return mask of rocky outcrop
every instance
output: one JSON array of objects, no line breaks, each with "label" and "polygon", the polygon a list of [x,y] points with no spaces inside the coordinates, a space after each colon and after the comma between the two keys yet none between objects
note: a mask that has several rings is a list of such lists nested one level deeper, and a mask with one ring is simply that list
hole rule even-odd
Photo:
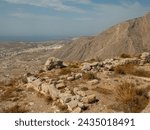
[{"label": "rocky outcrop", "polygon": [[59,59],[54,57],[49,57],[51,58],[48,58],[45,64],[43,69],[46,71],[51,70],[57,68],[63,68],[64,66],[63,61]]},{"label": "rocky outcrop", "polygon": [[150,53],[148,52],[144,52],[143,54],[142,52],[140,59],[141,57],[141,63],[142,65],[146,63],[150,63]]},{"label": "rocky outcrop", "polygon": [[[117,57],[109,59],[105,59],[104,61],[95,62],[87,61],[81,64],[79,68],[74,68],[72,69],[68,67],[67,69],[70,69],[69,73],[65,75],[59,75],[60,70],[62,69],[57,69],[57,67],[53,67],[55,73],[56,71],[57,73],[58,74],[53,77],[49,76],[45,77],[46,73],[48,75],[54,71],[49,71],[43,72],[44,76],[40,77],[39,75],[27,75],[27,82],[26,87],[31,87],[37,91],[47,96],[51,97],[55,105],[55,102],[62,104],[63,106],[67,106],[67,110],[74,113],[77,112],[81,112],[83,111],[92,104],[98,102],[101,98],[97,96],[97,93],[99,92],[103,92],[108,94],[110,90],[100,89],[96,91],[99,86],[100,86],[103,79],[99,76],[97,75],[103,73],[106,77],[109,73],[113,73],[111,69],[114,67],[119,66],[126,65],[130,64],[138,66],[138,64],[141,68],[141,63],[144,59],[143,65],[147,63],[149,63],[149,53],[142,53],[140,57],[127,58],[123,58]],[[149,82],[149,78],[142,77],[138,77],[137,80],[141,80]],[[90,77],[85,78],[84,75],[86,74],[88,75],[92,74],[96,76],[97,77]],[[60,60],[58,61],[61,61],[61,65],[64,62]],[[76,85],[78,81],[80,84]],[[111,80],[107,77],[108,78],[107,81]]]}]

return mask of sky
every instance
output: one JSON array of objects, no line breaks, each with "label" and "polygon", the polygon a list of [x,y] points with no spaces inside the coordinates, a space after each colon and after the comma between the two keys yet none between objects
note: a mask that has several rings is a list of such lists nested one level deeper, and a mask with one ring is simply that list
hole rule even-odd
[{"label": "sky", "polygon": [[0,39],[15,38],[19,37],[22,38],[36,38],[46,40],[46,38],[64,38],[80,36],[91,35],[95,35],[105,30],[111,26],[126,20],[141,16],[150,11],[150,0],[0,0]]}]

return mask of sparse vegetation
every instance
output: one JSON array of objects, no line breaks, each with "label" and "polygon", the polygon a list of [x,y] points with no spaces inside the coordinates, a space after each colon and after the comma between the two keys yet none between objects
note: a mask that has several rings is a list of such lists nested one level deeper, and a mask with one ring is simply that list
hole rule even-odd
[{"label": "sparse vegetation", "polygon": [[48,104],[52,103],[53,100],[51,96],[46,96],[45,100],[47,103]]},{"label": "sparse vegetation", "polygon": [[70,63],[68,67],[71,68],[79,68],[79,64],[77,63]]},{"label": "sparse vegetation", "polygon": [[90,90],[86,87],[82,87],[81,90],[83,91],[85,91]]},{"label": "sparse vegetation", "polygon": [[30,111],[26,109],[25,106],[19,106],[17,103],[15,106],[8,108],[3,108],[3,112],[8,113],[25,113]]},{"label": "sparse vegetation", "polygon": [[0,97],[1,101],[7,101],[16,96],[16,93],[12,93],[15,92],[16,88],[14,87],[9,87],[8,89],[7,87],[7,91],[6,89],[3,94],[2,93]]},{"label": "sparse vegetation", "polygon": [[113,93],[112,90],[111,90],[104,88],[98,87],[94,89],[93,90],[102,94],[108,95]]},{"label": "sparse vegetation", "polygon": [[150,72],[148,71],[143,70],[145,69],[141,69],[137,68],[137,66],[131,64],[127,64],[125,65],[121,65],[117,66],[114,68],[112,69],[116,72],[114,73],[121,74],[129,74],[141,77],[150,77]]},{"label": "sparse vegetation", "polygon": [[83,76],[82,76],[84,80],[88,80],[97,79],[96,75],[94,73],[90,72],[88,73],[83,73]]},{"label": "sparse vegetation", "polygon": [[65,68],[61,69],[61,71],[59,73],[59,75],[66,75],[71,73],[72,72],[70,68]]},{"label": "sparse vegetation", "polygon": [[136,70],[132,72],[133,75],[143,77],[150,77],[150,71],[146,71],[143,69],[134,69]]},{"label": "sparse vegetation", "polygon": [[114,73],[121,74],[130,74],[134,69],[134,65],[130,64],[126,64],[124,65],[119,65],[113,68],[113,70],[116,72]]},{"label": "sparse vegetation", "polygon": [[68,110],[68,106],[66,105],[61,104],[63,103],[57,102],[56,104],[60,111],[61,112],[66,113],[70,112]]},{"label": "sparse vegetation", "polygon": [[145,108],[149,101],[147,93],[148,92],[144,90],[146,89],[142,89],[136,88],[136,86],[134,84],[126,82],[124,82],[124,83],[116,87],[115,92],[115,97],[117,104],[117,109],[121,110],[119,111],[130,112],[140,112]]},{"label": "sparse vegetation", "polygon": [[132,57],[128,54],[124,53],[119,56],[122,58],[130,58]]}]

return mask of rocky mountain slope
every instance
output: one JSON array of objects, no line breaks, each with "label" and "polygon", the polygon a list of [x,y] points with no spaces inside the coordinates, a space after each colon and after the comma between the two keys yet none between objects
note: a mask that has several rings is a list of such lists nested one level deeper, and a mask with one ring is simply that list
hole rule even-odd
[{"label": "rocky mountain slope", "polygon": [[70,62],[65,62],[61,60],[54,57],[49,57],[45,63],[42,70],[36,73],[27,73],[21,77],[17,79],[13,79],[8,83],[4,82],[0,82],[0,112],[53,112],[51,113],[70,112],[77,113],[84,112],[82,113],[89,112],[114,112],[150,112],[150,53],[145,52],[137,57],[115,57],[111,59],[106,59],[102,61],[98,61]]},{"label": "rocky mountain slope", "polygon": [[83,37],[73,40],[72,41],[68,46],[68,44],[58,51],[55,52],[54,56],[62,59],[69,60],[82,60],[96,58],[103,59],[107,58],[111,58],[115,56],[118,56],[124,53],[132,55],[146,51],[150,51],[150,36],[149,38],[150,30],[150,13],[149,13],[145,15],[145,16],[126,21],[122,23],[116,25],[110,28],[96,36],[87,37]]}]

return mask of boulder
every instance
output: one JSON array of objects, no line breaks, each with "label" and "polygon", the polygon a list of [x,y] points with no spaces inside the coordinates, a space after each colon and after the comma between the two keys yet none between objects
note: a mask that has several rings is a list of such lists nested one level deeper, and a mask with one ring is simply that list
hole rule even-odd
[{"label": "boulder", "polygon": [[69,111],[73,111],[73,109],[77,107],[78,103],[78,101],[77,100],[74,100],[70,101],[68,104],[67,102],[68,109]]},{"label": "boulder", "polygon": [[93,85],[95,85],[99,83],[99,80],[95,79],[88,81],[88,84]]},{"label": "boulder", "polygon": [[73,93],[77,95],[77,93],[79,90],[80,89],[76,87],[73,89]]},{"label": "boulder", "polygon": [[81,113],[82,109],[79,107],[75,108],[72,112],[73,113]]},{"label": "boulder", "polygon": [[62,80],[67,79],[68,75],[63,75],[59,76],[59,79]]},{"label": "boulder", "polygon": [[116,66],[121,65],[131,64],[136,65],[140,64],[140,60],[136,58],[124,58],[126,59],[121,59],[121,60],[117,62]]},{"label": "boulder", "polygon": [[150,53],[146,52],[145,52],[143,53],[142,53],[141,57],[140,57],[142,62],[145,63],[150,63]]},{"label": "boulder", "polygon": [[99,66],[99,62],[92,62],[94,63],[90,63],[91,68],[92,67],[96,67]]},{"label": "boulder", "polygon": [[36,89],[38,91],[42,90],[41,89],[41,85],[42,83],[40,79],[37,79],[33,81],[32,84],[35,90]]},{"label": "boulder", "polygon": [[79,73],[75,74],[75,79],[80,79],[82,77],[82,73]]},{"label": "boulder", "polygon": [[72,98],[72,95],[67,93],[63,93],[59,94],[59,97],[62,104],[70,102]]},{"label": "boulder", "polygon": [[80,95],[76,95],[76,99],[80,101],[82,98]]},{"label": "boulder", "polygon": [[75,78],[72,76],[68,76],[70,77],[67,77],[68,82],[69,81],[73,81]]},{"label": "boulder", "polygon": [[35,76],[31,76],[27,77],[27,82],[30,83],[37,79]]},{"label": "boulder", "polygon": [[79,107],[82,109],[85,107],[83,103],[79,102],[78,104],[78,108]]},{"label": "boulder", "polygon": [[82,98],[82,102],[85,103],[94,103],[96,100],[96,96],[97,95],[93,94]]},{"label": "boulder", "polygon": [[59,80],[58,79],[57,84],[62,83],[64,83],[64,80]]},{"label": "boulder", "polygon": [[83,71],[90,71],[91,69],[90,63],[84,63],[81,69]]},{"label": "boulder", "polygon": [[47,94],[45,95],[49,94],[49,84],[45,83],[44,82],[41,86],[41,89],[42,93]]},{"label": "boulder", "polygon": [[54,100],[58,99],[59,95],[59,91],[56,87],[55,89],[55,85],[51,84],[53,85],[49,85],[49,93],[51,96],[53,100]]},{"label": "boulder", "polygon": [[50,95],[54,101],[55,100],[58,99],[59,95],[59,93],[58,89],[56,89],[54,84],[48,85],[50,84],[44,83],[41,85],[41,92],[47,95]]},{"label": "boulder", "polygon": [[59,89],[65,88],[66,86],[63,82],[62,83],[56,84],[56,88]]},{"label": "boulder", "polygon": [[86,93],[84,91],[78,90],[80,91],[76,91],[76,95],[82,96],[82,97],[86,96]]},{"label": "boulder", "polygon": [[64,66],[63,61],[59,59],[54,57],[49,57],[51,58],[48,58],[44,66],[44,70],[46,71],[51,70],[57,68],[63,68]]}]

